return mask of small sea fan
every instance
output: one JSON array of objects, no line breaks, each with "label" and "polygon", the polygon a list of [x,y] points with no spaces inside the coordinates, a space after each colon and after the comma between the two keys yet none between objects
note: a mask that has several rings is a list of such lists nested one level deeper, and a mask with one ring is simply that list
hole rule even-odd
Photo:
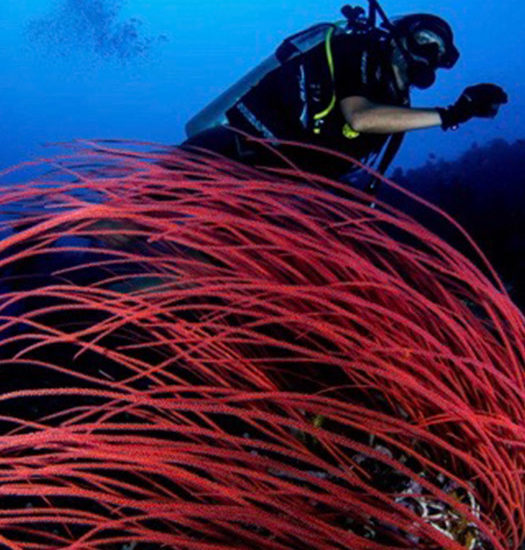
[{"label": "small sea fan", "polygon": [[7,189],[0,198],[1,226],[0,351],[3,387],[0,397],[0,541],[7,548],[108,549],[112,548],[241,549],[517,549],[523,538],[525,525],[524,320],[489,267],[477,266],[405,215],[382,205],[371,209],[363,195],[329,181],[290,170],[271,173],[253,170],[211,155],[166,150],[150,153],[99,144],[44,165],[56,170]]}]

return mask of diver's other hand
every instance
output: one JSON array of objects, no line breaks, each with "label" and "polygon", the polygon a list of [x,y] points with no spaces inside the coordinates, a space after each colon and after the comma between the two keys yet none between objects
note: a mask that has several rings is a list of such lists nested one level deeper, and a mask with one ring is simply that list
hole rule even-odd
[{"label": "diver's other hand", "polygon": [[447,108],[438,108],[442,123],[441,127],[445,130],[456,127],[474,117],[491,118],[496,116],[501,105],[508,102],[508,97],[504,90],[499,86],[487,83],[483,83],[466,88],[457,101],[452,105]]}]

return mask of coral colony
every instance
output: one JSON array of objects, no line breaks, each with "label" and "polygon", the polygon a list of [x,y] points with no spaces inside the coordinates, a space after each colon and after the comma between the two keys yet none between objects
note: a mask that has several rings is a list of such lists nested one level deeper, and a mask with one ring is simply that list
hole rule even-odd
[{"label": "coral colony", "polygon": [[9,173],[11,183],[0,196],[1,221],[0,344],[2,391],[0,398],[0,544],[7,549],[253,549],[290,550],[331,549],[517,549],[524,538],[525,514],[525,337],[525,323],[499,279],[473,244],[470,260],[398,210],[380,203],[372,209],[363,194],[322,178],[284,169],[271,172],[246,168],[216,156],[158,148],[149,153],[132,144],[94,143],[42,164],[25,165]]}]

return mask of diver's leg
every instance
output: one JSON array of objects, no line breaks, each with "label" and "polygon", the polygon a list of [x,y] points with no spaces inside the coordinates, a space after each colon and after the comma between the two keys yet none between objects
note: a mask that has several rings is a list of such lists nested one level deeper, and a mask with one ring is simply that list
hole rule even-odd
[{"label": "diver's leg", "polygon": [[255,141],[231,128],[223,126],[219,126],[204,131],[184,141],[179,147],[189,151],[201,149],[215,152],[233,160],[252,167],[274,167],[279,166],[283,167],[285,164],[276,153],[266,146]]},{"label": "diver's leg", "polygon": [[209,151],[215,152],[231,159],[241,162],[243,161],[240,140],[240,136],[232,130],[224,126],[212,127],[189,138],[180,144],[180,148],[188,150],[194,150],[203,149]]}]

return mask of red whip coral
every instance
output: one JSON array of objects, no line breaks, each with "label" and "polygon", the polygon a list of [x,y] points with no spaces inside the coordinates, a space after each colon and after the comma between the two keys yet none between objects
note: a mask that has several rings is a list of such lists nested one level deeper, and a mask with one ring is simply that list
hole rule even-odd
[{"label": "red whip coral", "polygon": [[372,209],[358,192],[298,171],[259,172],[210,155],[166,150],[149,153],[99,144],[53,162],[54,172],[29,177],[29,183],[9,186],[0,197],[1,233],[0,352],[3,386],[0,396],[0,542],[9,549],[79,548],[274,549],[383,549],[387,548],[516,549],[525,537],[524,320],[488,267],[475,265],[412,219],[383,205]]}]

